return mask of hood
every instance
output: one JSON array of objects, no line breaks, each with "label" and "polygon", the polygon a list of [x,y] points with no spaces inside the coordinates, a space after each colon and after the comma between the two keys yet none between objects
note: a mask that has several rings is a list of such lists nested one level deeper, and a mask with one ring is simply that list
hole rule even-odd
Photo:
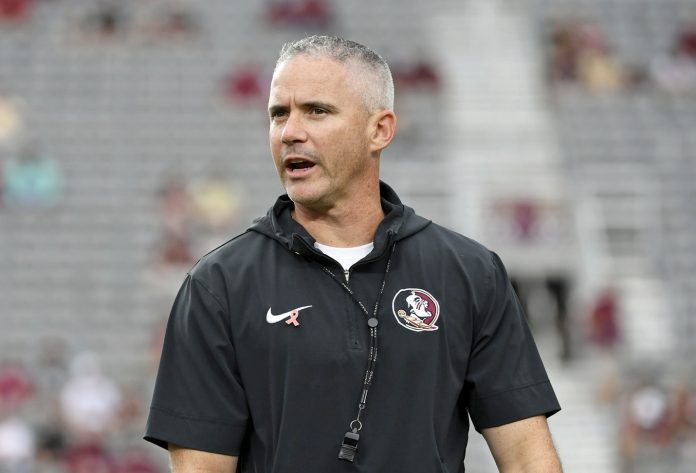
[{"label": "hood", "polygon": [[[383,252],[390,241],[395,242],[417,233],[429,225],[431,221],[416,215],[413,209],[403,204],[393,189],[384,182],[380,180],[380,193],[382,207],[385,213],[385,217],[378,227],[374,240],[374,252]],[[262,234],[277,241],[291,251],[305,253],[307,248],[313,248],[315,240],[304,228],[292,218],[291,212],[295,205],[285,193],[278,198],[274,205],[265,216],[256,220],[249,230]]]}]

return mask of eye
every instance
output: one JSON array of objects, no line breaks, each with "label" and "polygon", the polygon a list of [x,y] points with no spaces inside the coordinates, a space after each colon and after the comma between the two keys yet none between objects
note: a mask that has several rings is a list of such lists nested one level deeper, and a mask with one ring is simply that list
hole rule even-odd
[{"label": "eye", "polygon": [[269,116],[272,121],[274,121],[283,118],[287,115],[287,111],[282,109],[274,109],[270,111]]},{"label": "eye", "polygon": [[314,107],[310,110],[310,114],[313,115],[323,115],[327,113],[328,112],[324,109],[319,107]]}]

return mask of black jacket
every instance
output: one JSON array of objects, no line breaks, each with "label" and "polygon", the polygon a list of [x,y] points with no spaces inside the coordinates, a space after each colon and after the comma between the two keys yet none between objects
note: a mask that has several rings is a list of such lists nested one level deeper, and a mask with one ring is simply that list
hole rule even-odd
[{"label": "black jacket", "polygon": [[379,308],[379,356],[364,415],[356,463],[338,460],[338,451],[350,421],[355,418],[364,378],[369,340],[366,314],[340,283],[344,274],[337,262],[315,249],[313,238],[291,218],[292,203],[286,195],[247,231],[203,257],[188,274],[172,308],[145,439],[163,446],[170,442],[194,449],[240,456],[238,471],[276,473],[393,472],[410,473],[461,472],[468,436],[468,413],[478,430],[541,414],[550,415],[560,409],[518,302],[500,259],[481,245],[416,215],[411,208],[403,206],[392,189],[381,183],[384,218],[375,236],[373,252],[352,267],[347,285],[370,313],[378,296],[392,245],[394,249]]}]

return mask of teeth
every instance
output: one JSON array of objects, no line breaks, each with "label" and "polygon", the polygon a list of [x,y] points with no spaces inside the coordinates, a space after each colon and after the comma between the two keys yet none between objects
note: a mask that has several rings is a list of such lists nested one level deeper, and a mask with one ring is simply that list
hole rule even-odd
[{"label": "teeth", "polygon": [[295,169],[302,169],[311,167],[315,164],[311,162],[306,160],[300,159],[290,159],[286,161],[286,166],[294,170]]}]

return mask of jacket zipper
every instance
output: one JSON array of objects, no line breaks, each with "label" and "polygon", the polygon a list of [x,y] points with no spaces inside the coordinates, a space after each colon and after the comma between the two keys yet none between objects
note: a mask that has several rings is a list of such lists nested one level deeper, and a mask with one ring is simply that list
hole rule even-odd
[{"label": "jacket zipper", "polygon": [[[360,338],[358,334],[359,317],[355,310],[356,309],[351,310],[347,309],[348,325],[347,337],[348,345],[350,350],[357,350],[361,349]],[[332,262],[343,270],[346,283],[347,285],[350,277],[350,268],[347,270],[343,269],[340,264],[328,256],[318,251],[307,243],[302,237],[300,240],[305,248],[312,253],[328,261]],[[351,304],[346,304],[346,307],[350,307]],[[302,253],[296,252],[299,256]],[[350,302],[350,297],[346,299]],[[320,260],[319,264],[322,264]]]},{"label": "jacket zipper", "polygon": [[[353,349],[360,349],[361,346],[359,336],[357,332],[358,320],[353,311],[351,319],[351,323],[352,327],[349,331],[350,335],[349,336],[351,347]],[[339,266],[341,266],[336,261],[324,254],[319,252],[308,244],[303,238],[299,239],[308,250],[317,255],[328,259],[332,261]],[[376,261],[383,257],[384,253],[383,252],[368,259],[360,261],[359,264],[364,264]],[[386,247],[388,250],[391,246],[394,235],[392,231],[387,231],[387,243]],[[350,272],[355,265],[354,265],[347,269],[343,270],[346,283],[348,285],[350,278]]]},{"label": "jacket zipper", "polygon": [[[379,254],[368,259],[361,260],[346,270],[344,270],[344,275],[347,284],[350,278],[350,272],[355,265],[362,264],[370,263],[378,260],[383,257],[384,253],[383,252]],[[387,243],[386,247],[387,249],[391,247],[393,237],[393,233],[390,229],[387,233]]]}]

